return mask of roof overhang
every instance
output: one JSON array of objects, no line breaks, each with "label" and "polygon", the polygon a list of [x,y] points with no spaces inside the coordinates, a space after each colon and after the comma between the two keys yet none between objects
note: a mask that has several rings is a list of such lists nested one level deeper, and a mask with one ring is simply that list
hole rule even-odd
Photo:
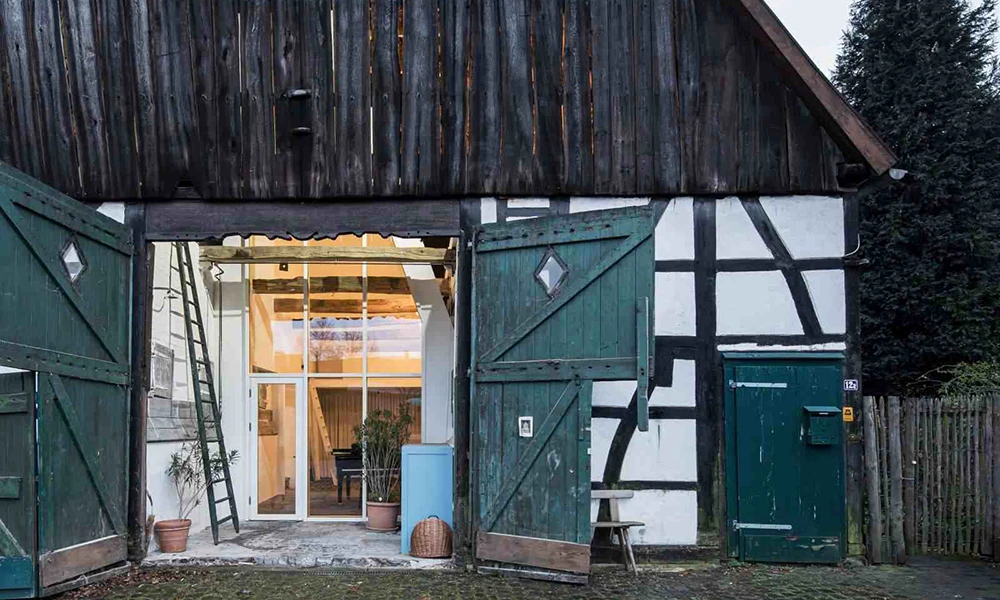
[{"label": "roof overhang", "polygon": [[789,86],[796,91],[848,158],[864,161],[875,176],[883,176],[899,161],[892,150],[868,125],[862,117],[855,111],[799,45],[764,0],[732,0],[742,21],[762,46],[771,53],[778,67],[782,71]]}]

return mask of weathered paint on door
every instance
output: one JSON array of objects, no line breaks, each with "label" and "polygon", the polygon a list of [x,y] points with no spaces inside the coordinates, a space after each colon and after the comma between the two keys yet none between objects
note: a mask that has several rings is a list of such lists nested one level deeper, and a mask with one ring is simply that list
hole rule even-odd
[{"label": "weathered paint on door", "polygon": [[838,355],[771,357],[765,354],[749,358],[730,355],[726,360],[727,408],[727,484],[729,519],[729,554],[744,560],[758,562],[838,563],[844,556],[845,501],[843,427],[842,360]]},{"label": "weathered paint on door", "polygon": [[[645,399],[651,365],[650,340],[652,332],[654,261],[652,210],[636,208],[548,218],[482,227],[476,235],[473,264],[474,311],[473,436],[478,559],[559,569],[558,562],[531,553],[550,554],[546,547],[577,554],[589,570],[590,514],[590,430],[592,381],[639,379],[641,422],[649,422]],[[497,559],[501,554],[484,549],[501,538],[483,537],[495,534],[528,538],[540,543],[517,542],[520,561]],[[545,540],[583,546],[545,546]]]},{"label": "weathered paint on door", "polygon": [[34,414],[35,409],[34,372],[0,373],[0,598],[28,598],[34,593],[35,571],[35,487],[33,483],[35,470]]},{"label": "weathered paint on door", "polygon": [[37,492],[37,513],[23,512],[21,527],[37,531],[37,592],[44,593],[46,588],[125,559],[129,403],[130,235],[125,227],[38,182],[0,163],[0,264],[9,266],[0,282],[0,364],[38,372],[35,460],[38,476],[23,483]]}]

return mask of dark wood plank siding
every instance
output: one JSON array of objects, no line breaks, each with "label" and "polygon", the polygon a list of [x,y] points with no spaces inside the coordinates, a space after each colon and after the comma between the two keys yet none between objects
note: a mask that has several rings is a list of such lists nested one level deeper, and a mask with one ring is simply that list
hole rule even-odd
[{"label": "dark wood plank siding", "polygon": [[372,67],[374,136],[373,141],[373,161],[374,193],[389,196],[396,194],[399,189],[400,164],[401,104],[401,92],[402,88],[399,58],[400,32],[399,28],[401,0],[383,0],[374,4],[373,20],[374,48]]},{"label": "dark wood plank siding", "polygon": [[242,163],[244,184],[240,195],[251,198],[266,198],[271,196],[272,184],[272,157],[274,150],[273,118],[274,98],[272,92],[271,47],[271,25],[270,2],[253,2],[246,6],[241,27],[243,57],[242,62],[244,75],[242,97]]},{"label": "dark wood plank siding", "polygon": [[438,44],[438,9],[436,0],[411,0],[404,3],[404,9],[402,119],[401,192],[411,195],[426,195],[435,193],[438,187],[440,150],[440,111],[438,93],[439,82],[437,78]]},{"label": "dark wood plank siding", "polygon": [[64,191],[82,198],[168,198],[187,180],[203,198],[390,197],[477,195],[638,195],[839,192],[835,172],[844,155],[798,95],[786,86],[771,54],[745,29],[728,0],[448,0],[288,1],[111,0],[104,2],[0,0],[0,125],[0,158]]}]

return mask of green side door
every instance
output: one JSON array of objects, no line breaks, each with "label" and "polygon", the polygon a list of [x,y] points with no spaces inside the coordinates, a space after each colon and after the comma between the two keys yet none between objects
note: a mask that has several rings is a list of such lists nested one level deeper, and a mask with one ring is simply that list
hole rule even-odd
[{"label": "green side door", "polygon": [[[131,234],[124,226],[0,162],[0,263],[6,268],[0,282],[0,366],[32,371],[37,382],[30,413],[0,414],[0,439],[6,440],[11,428],[25,428],[14,421],[27,419],[38,438],[19,448],[25,460],[33,461],[31,476],[21,480],[21,496],[35,498],[33,510],[23,503],[0,508],[7,529],[28,532],[36,544],[30,549],[35,561],[31,582],[40,596],[79,576],[126,560],[130,360]],[[4,570],[9,561],[0,562],[0,582],[7,581]],[[0,471],[0,478],[19,475]]]},{"label": "green side door", "polygon": [[0,599],[33,597],[35,587],[35,441],[34,414],[35,410],[34,373],[22,372],[0,368]]},{"label": "green side door", "polygon": [[729,466],[729,549],[731,555],[750,562],[838,563],[844,557],[845,505],[844,456],[842,413],[842,367],[839,357],[802,359],[727,360],[726,381],[728,386],[727,443]]},{"label": "green side door", "polygon": [[588,574],[591,528],[590,430],[592,389],[594,380],[638,380],[639,428],[648,428],[648,393],[652,359],[654,255],[652,209],[631,208],[483,226],[476,234],[473,263],[473,469],[477,560],[495,569],[509,565]]}]

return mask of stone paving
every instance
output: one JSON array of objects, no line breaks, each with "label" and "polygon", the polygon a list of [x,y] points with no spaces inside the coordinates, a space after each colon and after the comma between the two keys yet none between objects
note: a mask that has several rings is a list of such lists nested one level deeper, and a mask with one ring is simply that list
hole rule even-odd
[{"label": "stone paving", "polygon": [[600,568],[588,587],[478,575],[462,571],[354,571],[319,569],[289,570],[234,568],[196,569],[163,568],[138,571],[114,581],[85,588],[64,596],[64,600],[107,598],[111,600],[219,600],[223,599],[278,600],[325,598],[434,600],[439,599],[611,599],[744,600],[762,599],[791,600],[1000,600],[1000,571],[991,563],[916,557],[908,567],[810,567],[688,565],[640,565],[644,571],[637,577],[616,569]]},{"label": "stone paving", "polygon": [[452,564],[451,560],[420,559],[401,554],[399,533],[380,533],[367,530],[363,524],[286,521],[250,521],[242,523],[239,535],[229,527],[220,527],[220,544],[214,544],[209,528],[193,533],[189,538],[187,551],[179,554],[166,554],[153,549],[142,566],[245,566],[250,565],[274,567],[394,568],[417,569],[446,568]]}]

